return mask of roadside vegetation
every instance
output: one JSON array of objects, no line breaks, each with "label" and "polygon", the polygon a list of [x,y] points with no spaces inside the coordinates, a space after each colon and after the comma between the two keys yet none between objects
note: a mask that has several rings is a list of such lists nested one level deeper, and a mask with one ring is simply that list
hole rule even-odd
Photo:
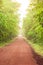
[{"label": "roadside vegetation", "polygon": [[27,13],[26,17],[23,19],[23,32],[24,36],[32,43],[30,43],[37,53],[43,56],[43,0],[32,0],[30,6],[28,6]]},{"label": "roadside vegetation", "polygon": [[11,0],[0,0],[0,46],[4,45],[5,44],[9,41],[13,39],[11,38],[15,38],[16,37],[18,33],[18,29],[20,28],[18,28],[19,20],[19,14],[17,12],[19,8],[20,4],[16,2],[11,2]]}]

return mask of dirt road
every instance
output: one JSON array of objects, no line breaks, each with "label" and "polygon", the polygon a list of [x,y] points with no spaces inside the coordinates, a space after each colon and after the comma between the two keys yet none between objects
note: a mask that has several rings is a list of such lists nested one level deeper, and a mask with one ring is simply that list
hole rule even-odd
[{"label": "dirt road", "polygon": [[31,48],[26,41],[22,38],[17,38],[16,40],[7,46],[6,46],[2,48],[0,48],[0,65],[38,65],[37,62],[33,56],[32,49]]}]

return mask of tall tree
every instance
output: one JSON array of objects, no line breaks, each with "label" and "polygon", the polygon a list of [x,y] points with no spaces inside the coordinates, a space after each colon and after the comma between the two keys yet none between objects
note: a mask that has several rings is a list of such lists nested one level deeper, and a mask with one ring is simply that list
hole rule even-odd
[{"label": "tall tree", "polygon": [[17,12],[19,7],[19,3],[14,2],[13,4],[11,1],[12,0],[2,0],[1,6],[2,5],[3,5],[0,11],[0,42],[4,42],[9,40],[10,39],[11,39],[16,36],[17,36],[18,32],[17,30],[18,30],[19,17],[18,13]]}]

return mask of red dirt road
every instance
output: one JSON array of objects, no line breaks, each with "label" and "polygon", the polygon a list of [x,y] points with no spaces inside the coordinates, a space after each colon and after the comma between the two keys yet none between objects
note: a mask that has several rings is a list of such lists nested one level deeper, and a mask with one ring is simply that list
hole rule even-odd
[{"label": "red dirt road", "polygon": [[2,48],[0,48],[0,65],[38,65],[36,61],[33,57],[32,49],[31,48],[26,41],[22,38],[18,38],[13,42],[11,43],[13,44],[9,44],[9,45]]}]

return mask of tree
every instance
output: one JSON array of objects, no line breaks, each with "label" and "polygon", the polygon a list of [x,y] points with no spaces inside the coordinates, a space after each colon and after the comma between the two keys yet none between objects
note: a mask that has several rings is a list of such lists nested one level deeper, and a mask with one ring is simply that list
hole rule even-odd
[{"label": "tree", "polygon": [[43,38],[43,34],[42,36],[43,30],[43,0],[32,0],[30,6],[30,8],[29,6],[27,10],[28,12],[26,16],[26,18],[24,18],[24,24],[23,25],[24,33],[27,38],[28,39],[29,39],[34,42],[36,43],[40,43],[38,44],[42,43],[43,45],[43,40],[42,42]]},{"label": "tree", "polygon": [[[2,3],[0,5],[3,7],[0,9],[0,42],[4,42],[9,40],[16,36],[17,36],[18,32],[18,26],[19,20],[19,16],[17,12],[19,7],[19,3],[14,2],[13,4],[11,1],[12,0],[9,0],[5,1],[7,0],[2,0]],[[2,6],[2,5],[3,5],[4,6]]]}]

